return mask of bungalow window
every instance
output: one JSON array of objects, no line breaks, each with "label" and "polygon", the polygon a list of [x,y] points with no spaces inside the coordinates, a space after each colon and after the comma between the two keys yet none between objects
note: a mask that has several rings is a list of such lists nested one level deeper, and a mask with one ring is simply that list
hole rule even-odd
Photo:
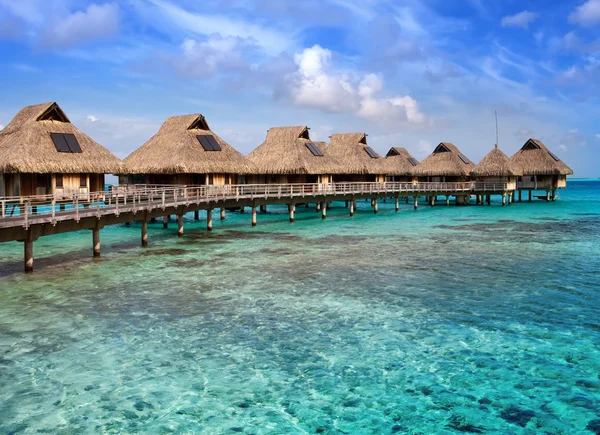
[{"label": "bungalow window", "polygon": [[64,187],[63,184],[63,175],[61,174],[56,174],[55,177],[56,188],[62,189]]},{"label": "bungalow window", "polygon": [[212,135],[197,135],[197,138],[201,145],[205,151],[220,151],[222,150],[220,146]]},{"label": "bungalow window", "polygon": [[87,178],[85,174],[81,174],[80,177],[80,187],[83,188],[87,187]]},{"label": "bungalow window", "polygon": [[50,133],[53,142],[57,151],[67,153],[82,153],[82,150],[74,134]]}]

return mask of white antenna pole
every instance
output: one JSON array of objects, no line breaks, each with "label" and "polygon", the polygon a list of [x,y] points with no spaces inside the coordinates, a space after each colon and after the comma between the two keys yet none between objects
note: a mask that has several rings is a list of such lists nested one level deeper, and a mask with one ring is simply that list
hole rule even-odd
[{"label": "white antenna pole", "polygon": [[498,125],[498,121],[497,112],[495,109],[495,113],[496,129],[496,144],[497,146],[499,142]]}]

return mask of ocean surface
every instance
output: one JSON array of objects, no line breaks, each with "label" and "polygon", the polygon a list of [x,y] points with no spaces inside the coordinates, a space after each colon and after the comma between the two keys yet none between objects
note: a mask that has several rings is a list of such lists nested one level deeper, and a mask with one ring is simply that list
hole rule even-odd
[{"label": "ocean surface", "polygon": [[533,200],[502,208],[497,197],[491,206],[421,206],[417,213],[406,203],[397,214],[390,200],[374,216],[367,202],[360,202],[357,214],[351,219],[343,203],[335,203],[324,222],[313,208],[298,207],[295,224],[288,223],[286,208],[270,206],[267,214],[258,214],[258,227],[250,227],[250,214],[229,213],[224,223],[215,218],[213,233],[206,233],[204,215],[198,223],[187,217],[184,238],[177,238],[175,222],[163,230],[161,221],[149,225],[150,248],[140,248],[140,225],[106,227],[102,232],[102,258],[91,259],[91,231],[42,238],[34,244],[35,273],[22,274],[22,243],[0,244],[0,434],[190,433],[227,434],[443,434],[466,433],[517,434],[600,434],[600,181],[571,181],[555,203]]}]

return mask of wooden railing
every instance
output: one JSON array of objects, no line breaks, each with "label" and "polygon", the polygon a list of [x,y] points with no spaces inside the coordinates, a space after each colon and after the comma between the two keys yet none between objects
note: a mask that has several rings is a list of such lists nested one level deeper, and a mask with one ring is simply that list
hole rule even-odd
[{"label": "wooden railing", "polygon": [[416,183],[396,182],[382,183],[327,183],[305,184],[264,184],[191,186],[175,185],[133,185],[113,186],[107,191],[83,193],[46,195],[26,197],[0,197],[0,227],[23,225],[26,229],[34,222],[50,222],[54,224],[59,220],[71,219],[77,221],[84,217],[99,217],[111,214],[118,215],[122,212],[148,211],[184,205],[208,203],[217,201],[280,198],[294,199],[309,196],[362,195],[424,195],[428,193],[445,194],[465,194],[482,191],[499,192],[506,189],[506,183],[455,182],[451,183],[439,182]]}]

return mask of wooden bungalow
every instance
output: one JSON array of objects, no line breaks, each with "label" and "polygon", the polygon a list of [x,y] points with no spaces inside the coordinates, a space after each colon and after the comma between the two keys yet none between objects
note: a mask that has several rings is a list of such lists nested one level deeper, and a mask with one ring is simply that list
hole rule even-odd
[{"label": "wooden bungalow", "polygon": [[104,174],[118,173],[122,165],[121,161],[109,151],[80,131],[73,125],[58,104],[50,102],[23,108],[15,117],[0,133],[0,196],[11,197],[19,197],[48,194],[69,196],[75,193],[85,194],[104,190]]},{"label": "wooden bungalow", "polygon": [[333,177],[333,182],[384,182],[386,173],[386,164],[383,158],[367,144],[367,133],[360,133],[333,134],[330,139],[326,154],[340,162],[341,167]]},{"label": "wooden bungalow", "polygon": [[413,175],[423,182],[460,182],[469,180],[471,170],[476,166],[452,143],[442,142],[435,149],[431,155],[430,155],[413,169]]},{"label": "wooden bungalow", "polygon": [[125,159],[120,182],[130,184],[157,184],[206,185],[245,184],[245,176],[256,173],[256,167],[243,155],[210,130],[204,115],[198,114],[169,117],[155,135]]},{"label": "wooden bungalow", "polygon": [[386,168],[386,181],[403,182],[409,182],[413,181],[413,175],[412,175],[414,168],[420,163],[404,148],[392,147],[388,152],[385,158]]},{"label": "wooden bungalow", "polygon": [[471,171],[471,180],[479,182],[502,185],[506,184],[506,188],[497,190],[513,191],[516,190],[518,177],[522,176],[523,170],[504,153],[495,145],[494,149],[485,156]]},{"label": "wooden bungalow", "polygon": [[551,191],[552,199],[556,198],[556,189],[565,188],[567,183],[566,177],[574,172],[557,156],[553,153],[540,141],[536,139],[529,139],[517,153],[511,157],[511,161],[521,167],[523,172],[517,183],[517,188],[520,193],[524,190],[529,191],[530,199],[532,190],[545,190],[547,199],[549,199]]},{"label": "wooden bungalow", "polygon": [[290,127],[273,127],[268,130],[265,141],[247,156],[257,167],[257,175],[250,177],[252,183],[260,184],[264,183],[271,184],[302,183],[331,183],[332,175],[340,168],[330,156],[326,155],[326,147],[324,142],[315,142],[310,139],[308,126],[292,126]]}]

